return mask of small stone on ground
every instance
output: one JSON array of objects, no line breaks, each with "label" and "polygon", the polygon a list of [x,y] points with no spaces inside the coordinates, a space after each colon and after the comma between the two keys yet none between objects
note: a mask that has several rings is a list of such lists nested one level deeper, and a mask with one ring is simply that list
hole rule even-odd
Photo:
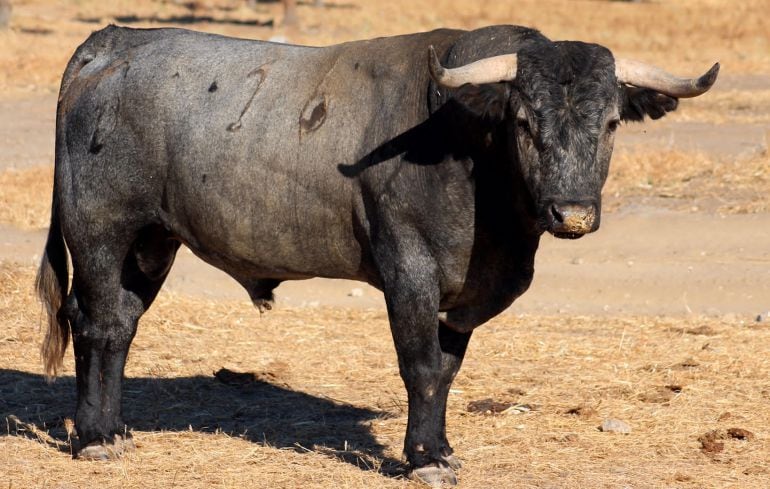
[{"label": "small stone on ground", "polygon": [[609,432],[622,433],[626,434],[631,433],[632,429],[628,424],[620,420],[609,418],[611,419],[605,419],[600,426],[600,430],[603,432]]}]

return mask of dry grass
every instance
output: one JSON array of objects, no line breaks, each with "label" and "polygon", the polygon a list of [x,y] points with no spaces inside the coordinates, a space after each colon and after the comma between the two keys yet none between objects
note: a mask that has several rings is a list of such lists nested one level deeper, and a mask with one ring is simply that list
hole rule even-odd
[{"label": "dry grass", "polygon": [[680,210],[705,210],[723,213],[753,213],[770,211],[770,153],[766,150],[748,157],[735,160],[697,153],[668,150],[632,150],[619,152],[613,157],[611,171],[604,190],[609,210],[629,205],[640,198],[655,199],[658,205],[668,205]]},{"label": "dry grass", "polygon": [[715,90],[704,96],[684,102],[680,109],[666,116],[665,121],[670,122],[703,122],[717,125],[724,124],[765,124],[770,123],[770,90],[735,90],[719,91]]},{"label": "dry grass", "polygon": [[738,2],[723,0],[691,0],[633,3],[598,0],[521,0],[517,1],[415,0],[390,0],[386,2],[371,0],[327,1],[327,9],[300,4],[301,28],[287,32],[280,27],[258,25],[273,20],[280,26],[281,8],[279,3],[262,4],[256,12],[244,7],[244,0],[210,0],[190,2],[198,7],[191,11],[173,2],[142,0],[82,0],[66,3],[49,0],[17,0],[9,30],[0,34],[0,88],[5,96],[26,92],[54,91],[67,60],[75,48],[91,31],[111,22],[142,26],[166,25],[188,27],[237,36],[265,39],[278,35],[300,43],[323,45],[358,39],[426,30],[441,27],[474,28],[490,24],[511,23],[538,27],[553,39],[577,39],[602,43],[620,55],[651,61],[686,74],[702,73],[714,60],[721,60],[727,73],[738,74],[770,73],[770,19],[766,14],[767,0],[745,0]]},{"label": "dry grass", "polygon": [[[209,302],[164,294],[143,320],[129,359],[125,392],[126,420],[133,428],[139,450],[120,461],[106,463],[72,462],[63,420],[74,411],[74,385],[69,357],[63,377],[49,387],[42,378],[38,355],[38,307],[31,296],[32,269],[0,266],[0,418],[19,417],[20,425],[9,420],[0,439],[0,469],[9,487],[329,487],[406,487],[397,462],[406,421],[405,400],[384,312],[331,309],[282,309],[260,316],[248,303]],[[506,314],[480,329],[474,336],[468,356],[451,395],[448,416],[450,438],[467,466],[460,473],[462,487],[629,487],[766,488],[768,479],[770,375],[770,326],[738,318],[677,318],[517,317]],[[722,451],[705,452],[698,438],[712,430],[747,429],[756,436],[752,440],[725,439]],[[468,413],[469,402],[485,398],[527,405],[532,409],[493,415]],[[223,385],[211,373],[222,367],[256,374],[256,381],[243,386]],[[599,432],[596,427],[608,416],[631,424],[630,436]]]},{"label": "dry grass", "polygon": [[53,166],[42,166],[29,169],[11,169],[0,172],[0,223],[9,224],[24,229],[37,229],[47,227],[50,221],[51,199],[53,184]]}]

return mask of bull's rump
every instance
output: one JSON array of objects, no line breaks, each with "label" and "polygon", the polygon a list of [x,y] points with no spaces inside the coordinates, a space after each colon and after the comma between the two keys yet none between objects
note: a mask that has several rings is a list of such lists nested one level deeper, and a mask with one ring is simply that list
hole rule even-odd
[{"label": "bull's rump", "polygon": [[339,167],[354,164],[384,141],[404,131],[424,117],[424,91],[412,87],[424,86],[424,58],[405,46],[438,41],[436,33],[353,43],[327,48],[309,48],[227,38],[175,29],[141,30],[109,28],[93,35],[73,57],[64,79],[59,110],[60,126],[57,136],[67,152],[57,151],[62,183],[79,182],[62,189],[72,213],[87,213],[81,220],[119,217],[129,223],[155,216],[198,253],[223,268],[253,268],[253,274],[287,278],[307,276],[361,277],[361,225],[364,220],[357,179],[341,174]]}]

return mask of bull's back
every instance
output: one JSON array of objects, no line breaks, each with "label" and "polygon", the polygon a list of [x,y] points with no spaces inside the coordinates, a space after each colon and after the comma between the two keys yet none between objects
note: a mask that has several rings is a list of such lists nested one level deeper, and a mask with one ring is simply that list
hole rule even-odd
[{"label": "bull's back", "polygon": [[427,118],[425,57],[413,45],[440,44],[447,34],[427,34],[353,43],[325,48],[298,47],[229,38],[174,29],[144,30],[109,28],[98,33],[77,52],[63,81],[61,111],[68,122],[81,128],[67,135],[69,144],[81,148],[74,173],[82,173],[100,158],[103,177],[123,182],[119,191],[97,196],[97,200],[139,200],[142,215],[157,212],[159,218],[198,253],[223,268],[248,274],[285,278],[320,275],[361,279],[361,230],[366,227],[356,179],[342,174],[338,168],[352,166],[381,144]]}]

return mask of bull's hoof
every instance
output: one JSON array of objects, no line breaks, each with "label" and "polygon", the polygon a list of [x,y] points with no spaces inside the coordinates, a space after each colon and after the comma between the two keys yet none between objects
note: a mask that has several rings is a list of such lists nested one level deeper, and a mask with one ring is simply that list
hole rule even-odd
[{"label": "bull's hoof", "polygon": [[100,461],[113,460],[120,458],[124,454],[134,450],[135,446],[133,439],[129,437],[125,438],[116,434],[112,442],[94,443],[87,445],[76,452],[76,458],[84,460],[96,460]]},{"label": "bull's hoof", "polygon": [[457,477],[451,467],[443,466],[430,465],[413,469],[409,472],[408,477],[413,480],[427,485],[433,488],[445,488],[457,486]]},{"label": "bull's hoof", "polygon": [[462,468],[462,463],[457,457],[452,454],[442,457],[443,459],[449,466],[452,469],[456,471]]}]

